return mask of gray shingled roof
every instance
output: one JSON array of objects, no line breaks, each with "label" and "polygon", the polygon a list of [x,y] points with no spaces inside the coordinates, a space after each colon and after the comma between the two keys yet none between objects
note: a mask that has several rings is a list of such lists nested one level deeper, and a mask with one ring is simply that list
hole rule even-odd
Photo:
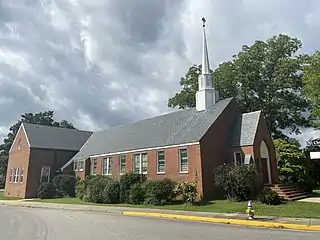
[{"label": "gray shingled roof", "polygon": [[73,129],[59,128],[58,127],[44,126],[35,124],[23,123],[24,128],[31,148],[50,149],[69,150],[75,151],[79,151],[80,149],[88,139],[91,136],[92,132]]},{"label": "gray shingled roof", "polygon": [[229,98],[217,102],[212,109],[205,111],[197,112],[195,108],[181,110],[167,114],[144,120],[128,125],[122,125],[93,133],[92,135],[83,147],[78,154],[76,154],[70,162],[74,160],[86,158],[93,155],[104,154],[140,149],[173,145],[196,142],[200,140],[204,134],[208,129],[216,120],[226,108],[233,98]]},{"label": "gray shingled roof", "polygon": [[255,136],[256,134],[259,121],[261,115],[261,111],[253,111],[255,112],[245,113],[241,115],[235,120],[231,133],[231,138],[230,138],[232,147],[233,146],[242,146],[253,145]]}]

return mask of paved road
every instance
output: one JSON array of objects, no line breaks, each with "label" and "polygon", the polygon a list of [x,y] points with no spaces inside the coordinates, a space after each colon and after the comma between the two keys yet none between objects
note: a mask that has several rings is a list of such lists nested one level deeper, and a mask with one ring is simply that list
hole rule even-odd
[{"label": "paved road", "polygon": [[70,240],[99,240],[103,239],[120,240],[142,240],[146,239],[158,240],[162,239],[169,240],[196,240],[219,239],[224,240],[235,239],[240,240],[244,239],[249,240],[269,240],[273,239],[282,240],[296,240],[300,239],[309,240],[314,240],[319,239],[320,233],[302,232],[283,230],[275,230],[259,229],[202,223],[196,223],[170,220],[127,217],[116,215],[80,212],[74,212],[58,210],[36,209],[27,209],[16,207],[0,206],[0,240],[59,240],[63,239]]}]

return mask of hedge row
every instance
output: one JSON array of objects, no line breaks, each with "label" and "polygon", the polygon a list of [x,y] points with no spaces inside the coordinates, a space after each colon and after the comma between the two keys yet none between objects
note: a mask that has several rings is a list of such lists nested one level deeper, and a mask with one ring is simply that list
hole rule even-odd
[{"label": "hedge row", "polygon": [[131,173],[127,173],[121,176],[120,180],[115,180],[105,176],[87,176],[85,180],[78,180],[76,186],[76,196],[81,199],[88,202],[109,204],[116,203],[138,204],[161,205],[168,204],[177,197],[179,196],[187,202],[193,204],[196,198],[196,188],[194,184],[190,183],[182,183],[178,184],[170,179],[158,180],[147,180],[144,175]]},{"label": "hedge row", "polygon": [[196,184],[185,182],[181,183],[177,183],[169,179],[159,180],[147,180],[145,175],[130,173],[126,173],[121,176],[120,180],[116,180],[105,176],[88,176],[83,180],[77,179],[73,176],[67,175],[59,175],[55,177],[51,183],[42,183],[38,190],[38,197],[42,199],[58,197],[77,197],[87,202],[108,204],[117,203],[137,204],[160,205],[168,204],[178,197],[182,199],[187,203],[194,204],[196,200]]}]

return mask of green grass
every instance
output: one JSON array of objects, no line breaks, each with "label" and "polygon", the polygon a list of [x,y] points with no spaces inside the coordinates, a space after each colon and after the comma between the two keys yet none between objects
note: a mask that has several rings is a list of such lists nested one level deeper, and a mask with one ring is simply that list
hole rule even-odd
[{"label": "green grass", "polygon": [[[276,216],[281,217],[304,218],[320,218],[320,203],[296,202],[290,202],[276,206],[271,206],[259,203],[260,202],[254,202],[253,204],[256,214],[262,216]],[[205,212],[226,213],[245,213],[247,202],[232,202],[224,200],[217,200],[201,206],[189,206],[179,203],[174,203],[169,205],[163,206],[132,205],[124,204],[118,204],[106,205],[107,206],[131,207],[138,208],[152,208],[161,209],[176,210],[199,211]],[[96,204],[85,202],[79,199],[75,198],[60,198],[56,199],[36,200],[42,202],[62,204],[74,204],[97,205],[102,205],[104,204]]]}]

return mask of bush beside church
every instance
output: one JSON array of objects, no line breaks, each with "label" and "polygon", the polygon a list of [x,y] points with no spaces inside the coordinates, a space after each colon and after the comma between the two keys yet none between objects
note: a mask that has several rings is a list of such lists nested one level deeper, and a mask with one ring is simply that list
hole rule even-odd
[{"label": "bush beside church", "polygon": [[143,175],[131,173],[126,173],[121,176],[119,180],[111,178],[107,176],[100,175],[94,176],[88,176],[83,180],[77,179],[73,176],[67,175],[58,175],[53,180],[53,184],[49,183],[41,184],[38,193],[38,197],[42,199],[46,198],[65,197],[74,197],[74,195],[83,201],[104,204],[115,204],[119,203],[134,204],[161,205],[166,205],[178,198],[182,199],[187,204],[195,204],[197,195],[196,184],[188,182],[177,183],[167,178],[162,180],[147,180],[145,176]]}]

